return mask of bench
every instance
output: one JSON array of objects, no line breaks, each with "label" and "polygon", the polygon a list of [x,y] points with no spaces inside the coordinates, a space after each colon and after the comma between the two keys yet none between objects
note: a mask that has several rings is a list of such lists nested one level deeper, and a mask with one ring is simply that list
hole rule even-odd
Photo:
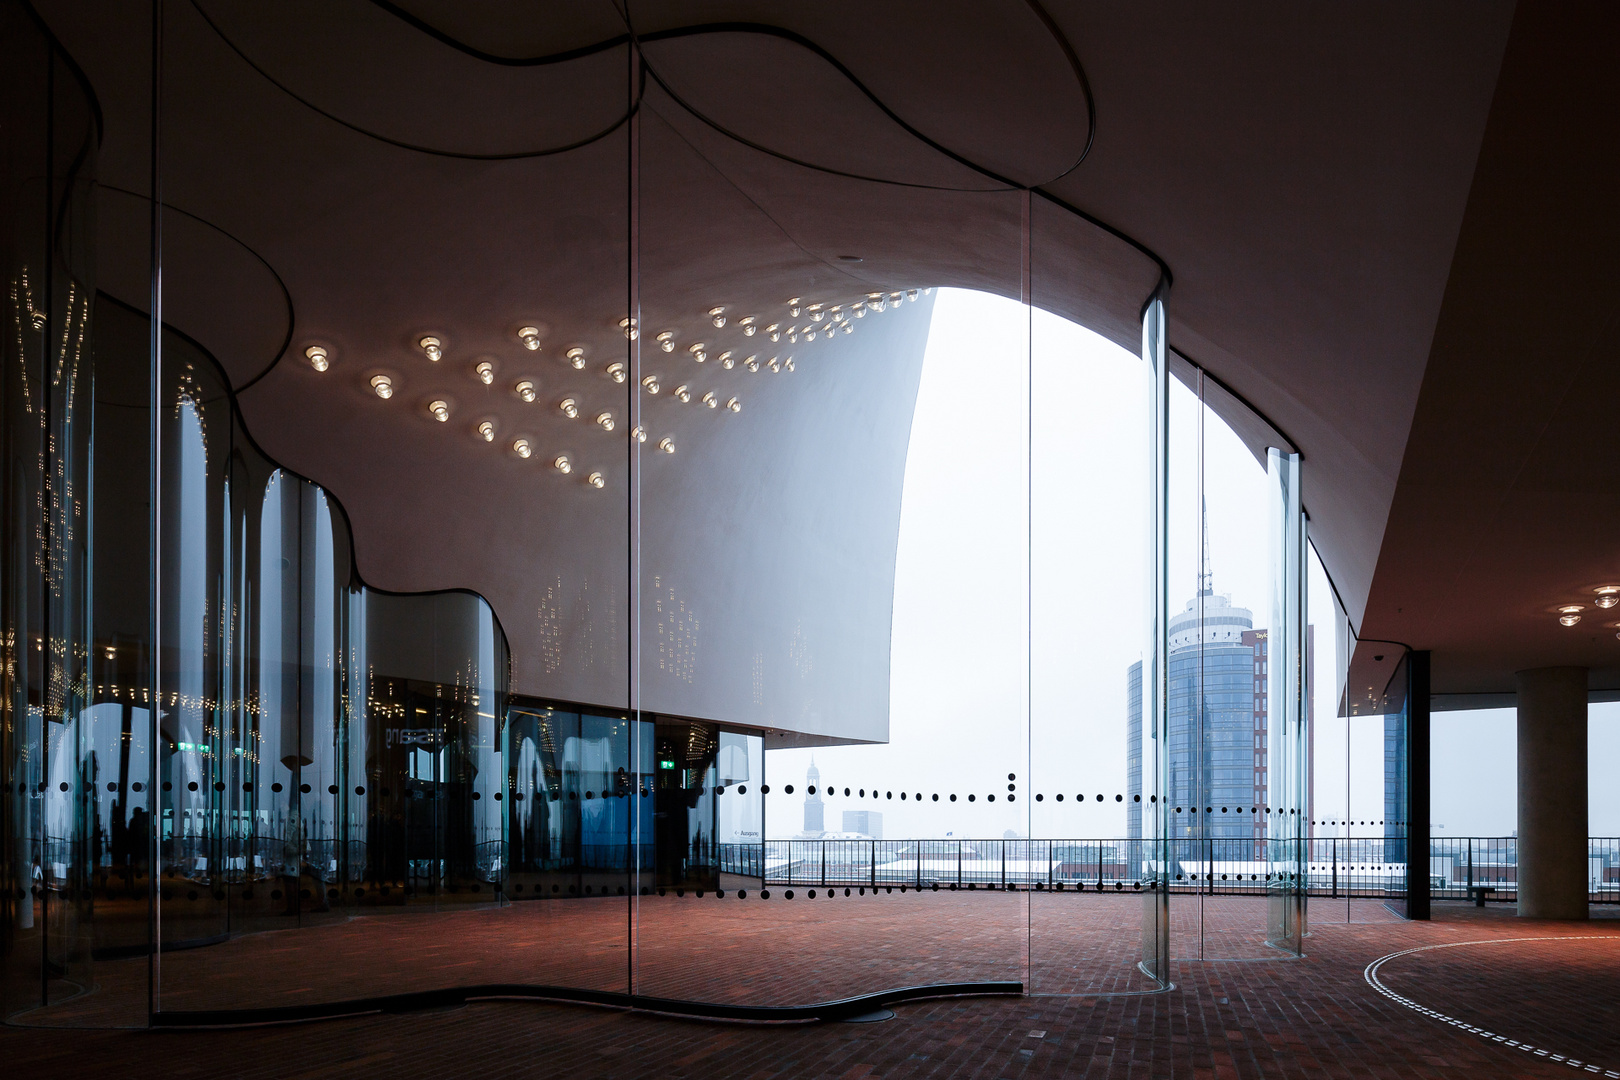
[{"label": "bench", "polygon": [[1483,908],[1488,894],[1494,894],[1496,887],[1484,885],[1474,885],[1467,888],[1469,898],[1473,900],[1477,907]]}]

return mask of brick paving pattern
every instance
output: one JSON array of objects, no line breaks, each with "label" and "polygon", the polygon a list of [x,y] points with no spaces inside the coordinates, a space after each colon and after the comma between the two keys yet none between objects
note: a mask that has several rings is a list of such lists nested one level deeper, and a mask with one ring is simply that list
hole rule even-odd
[{"label": "brick paving pattern", "polygon": [[[1390,922],[1373,903],[1314,902],[1305,960],[1244,961],[1264,923],[1263,899],[1204,898],[1205,956],[1221,941],[1233,959],[1175,963],[1176,991],[1157,995],[1061,996],[1056,990],[1137,989],[1123,972],[1137,953],[1140,897],[936,894],[842,898],[812,902],[664,899],[641,907],[640,989],[648,993],[751,1001],[802,999],[807,985],[819,1000],[903,982],[962,977],[1024,978],[1026,940],[1034,948],[1033,996],[1017,999],[951,999],[902,1005],[883,1024],[719,1025],[618,1011],[532,1003],[475,1003],[453,1010],[221,1032],[0,1031],[0,1057],[10,1075],[64,1067],[93,1075],[286,1077],[447,1076],[936,1077],[1553,1077],[1577,1071],[1485,1041],[1402,1007],[1368,987],[1361,973],[1370,960],[1403,949],[1461,940],[1503,943],[1414,954],[1386,964],[1386,983],[1431,1008],[1605,1068],[1620,1068],[1613,1016],[1620,956],[1620,920],[1561,923],[1516,920],[1506,908],[1440,904],[1435,923]],[[217,947],[164,956],[167,989],[215,1008],[232,1000],[286,999],[348,984],[372,993],[427,985],[505,980],[515,970],[569,973],[567,980],[527,975],[513,981],[610,982],[625,969],[625,907],[577,901],[481,911],[359,919],[328,927],[245,937]],[[1175,955],[1186,956],[1196,929],[1196,898],[1174,898]]]}]

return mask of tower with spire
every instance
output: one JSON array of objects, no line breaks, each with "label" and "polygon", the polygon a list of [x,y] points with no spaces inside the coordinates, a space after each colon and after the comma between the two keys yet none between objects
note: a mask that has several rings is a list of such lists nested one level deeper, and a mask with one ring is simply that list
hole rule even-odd
[{"label": "tower with spire", "polygon": [[806,792],[804,806],[803,834],[807,836],[819,836],[825,832],[824,817],[824,807],[819,788],[820,775],[813,758],[806,775]]}]

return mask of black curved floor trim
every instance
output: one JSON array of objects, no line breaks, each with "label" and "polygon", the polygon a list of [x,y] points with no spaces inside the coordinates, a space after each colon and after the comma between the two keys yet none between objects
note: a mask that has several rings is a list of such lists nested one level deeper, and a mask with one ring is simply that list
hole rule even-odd
[{"label": "black curved floor trim", "polygon": [[763,1022],[799,1022],[843,1019],[873,1012],[894,1003],[947,996],[1022,996],[1025,985],[1018,980],[928,984],[898,988],[826,1002],[793,1006],[754,1006],[690,1001],[627,993],[524,984],[490,984],[380,996],[318,1004],[246,1009],[159,1011],[150,1017],[153,1028],[213,1028],[288,1023],[379,1013],[398,1013],[458,1006],[475,1000],[518,999],[581,1003],[709,1019]]}]

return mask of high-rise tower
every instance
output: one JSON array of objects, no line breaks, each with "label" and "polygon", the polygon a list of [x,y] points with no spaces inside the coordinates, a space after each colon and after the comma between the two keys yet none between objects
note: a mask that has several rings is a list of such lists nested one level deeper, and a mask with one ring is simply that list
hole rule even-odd
[{"label": "high-rise tower", "polygon": [[803,832],[808,835],[821,834],[825,832],[824,819],[824,807],[819,788],[820,774],[813,760],[806,774],[806,793],[804,807]]}]

